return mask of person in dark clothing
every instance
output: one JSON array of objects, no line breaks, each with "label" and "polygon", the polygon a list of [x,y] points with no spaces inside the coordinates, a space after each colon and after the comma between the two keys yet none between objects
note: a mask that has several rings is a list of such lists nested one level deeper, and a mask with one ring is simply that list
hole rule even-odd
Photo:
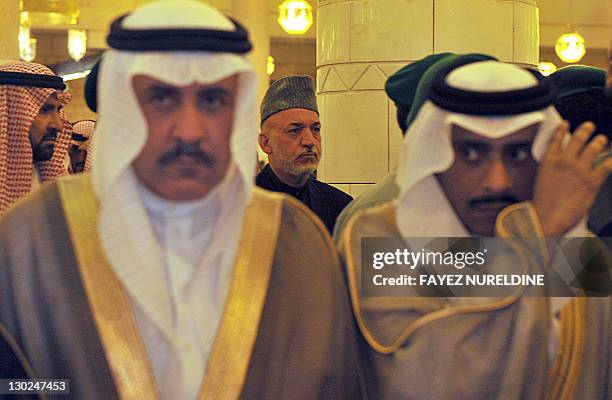
[{"label": "person in dark clothing", "polygon": [[611,98],[612,100],[612,39],[610,42],[608,61],[608,70],[605,89],[606,90],[606,94],[610,100]]},{"label": "person in dark clothing", "polygon": [[[0,322],[0,379],[10,379],[15,381],[35,378],[27,361],[15,344],[14,340],[3,325]],[[26,394],[12,395],[0,393],[0,400],[18,399],[19,400],[33,400],[40,399],[36,394]]]},{"label": "person in dark clothing", "polygon": [[[605,93],[606,77],[606,72],[602,69],[586,66],[569,66],[552,73],[551,78],[557,87],[558,94],[554,104],[560,115],[570,123],[571,129],[573,129],[583,122],[590,121],[596,125],[594,134],[603,134],[612,140],[612,98],[608,98]],[[588,223],[589,229],[600,237],[612,237],[612,176],[609,176],[601,189],[589,214]],[[608,157],[612,157],[612,153],[608,152],[605,156],[600,158],[599,162]]]},{"label": "person in dark clothing", "polygon": [[319,163],[321,155],[321,128],[312,79],[308,76],[287,76],[273,83],[268,90],[261,105],[261,132],[259,136],[260,147],[268,155],[269,163],[256,177],[256,184],[265,189],[288,194],[298,199],[312,210],[323,222],[331,234],[337,217],[345,206],[352,200],[351,196],[338,189],[317,180],[312,177]]}]

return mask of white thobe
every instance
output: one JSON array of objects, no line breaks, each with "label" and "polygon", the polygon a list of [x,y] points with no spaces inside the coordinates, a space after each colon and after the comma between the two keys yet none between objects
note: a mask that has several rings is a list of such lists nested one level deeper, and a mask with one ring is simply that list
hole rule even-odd
[{"label": "white thobe", "polygon": [[165,270],[166,282],[154,282],[158,287],[147,288],[153,291],[164,290],[171,294],[172,326],[165,330],[172,332],[171,337],[164,335],[142,308],[132,298],[132,305],[140,332],[149,357],[155,379],[162,399],[196,399],[210,352],[222,314],[231,268],[216,258],[215,265],[204,265],[201,261],[209,243],[221,207],[218,191],[214,191],[201,200],[189,202],[174,202],[163,199],[141,186],[140,194],[163,255],[163,266]]}]

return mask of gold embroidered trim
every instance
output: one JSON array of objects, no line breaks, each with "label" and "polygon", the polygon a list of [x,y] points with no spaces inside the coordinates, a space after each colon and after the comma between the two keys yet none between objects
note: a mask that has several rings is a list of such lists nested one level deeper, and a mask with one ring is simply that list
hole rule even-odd
[{"label": "gold embroidered trim", "polygon": [[112,270],[100,245],[97,229],[98,208],[89,177],[83,175],[58,180],[58,185],[81,278],[107,361],[111,371],[119,397],[123,399],[155,399],[159,398],[147,354],[141,340],[124,287]]},{"label": "gold embroidered trim", "polygon": [[[354,226],[359,217],[354,217],[349,220],[339,245],[343,247],[344,252],[351,302],[356,320],[362,335],[374,350],[382,354],[391,354],[397,352],[403,345],[417,330],[434,321],[456,315],[483,312],[490,312],[500,310],[513,304],[518,300],[525,289],[520,287],[510,296],[488,304],[469,306],[454,307],[431,312],[417,319],[406,327],[391,345],[385,345],[378,341],[365,322],[361,309],[361,300],[359,292],[359,282],[355,259],[351,251],[351,242]],[[516,239],[507,236],[508,232],[500,232],[500,236],[505,238],[509,245],[513,248],[520,259],[520,265],[527,266],[530,259]],[[376,208],[380,214],[389,223],[395,224],[394,209],[389,203]]]},{"label": "gold embroidered trim", "polygon": [[239,398],[245,382],[252,353],[259,328],[260,320],[265,303],[280,224],[283,199],[281,195],[261,190],[256,188],[253,193],[253,198],[245,213],[238,253],[222,320],[208,361],[207,370],[199,395],[199,399],[213,399],[218,400]]}]

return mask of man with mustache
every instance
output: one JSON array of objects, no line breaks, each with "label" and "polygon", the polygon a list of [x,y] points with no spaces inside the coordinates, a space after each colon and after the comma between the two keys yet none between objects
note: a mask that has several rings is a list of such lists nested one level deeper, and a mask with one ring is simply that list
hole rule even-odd
[{"label": "man with mustache", "polygon": [[109,48],[102,57],[97,86],[97,121],[91,173],[75,174],[47,185],[0,219],[0,321],[38,377],[69,379],[72,399],[357,399],[361,397],[359,357],[356,338],[338,259],[323,225],[307,208],[293,198],[257,188],[254,184],[257,118],[257,73],[245,56],[252,47],[245,29],[237,22],[199,0],[162,0],[142,5],[113,23],[108,38]]},{"label": "man with mustache", "polygon": [[46,67],[37,63],[12,62],[0,66],[0,215],[6,211],[12,204],[29,193],[43,182],[49,181],[68,172],[63,162],[70,141],[71,127],[61,110],[70,99],[70,95],[63,92],[65,85],[63,80]]},{"label": "man with mustache", "polygon": [[[451,59],[458,58],[475,61],[481,61],[494,58],[486,55],[478,54],[468,54],[436,53],[411,63],[401,68],[387,79],[385,86],[385,90],[390,99],[395,103],[397,110],[396,114],[398,125],[403,136],[416,117],[420,108],[426,99],[426,92],[436,69],[436,64],[447,62]],[[396,169],[394,168],[387,175],[349,204],[338,217],[334,228],[333,239],[338,242],[350,217],[361,210],[378,206],[384,203],[391,201],[397,197],[399,190],[396,181]]]},{"label": "man with mustache", "polygon": [[261,104],[261,132],[259,136],[259,147],[268,155],[269,163],[256,178],[256,184],[264,189],[290,194],[309,207],[324,223],[331,235],[336,219],[344,207],[352,200],[351,196],[332,186],[314,179],[312,175],[316,170],[321,158],[321,128],[312,79],[308,76],[287,76],[276,81],[269,88]]},{"label": "man with mustache", "polygon": [[[466,62],[458,60],[438,64],[426,101],[405,135],[396,177],[400,196],[394,201],[362,212],[350,219],[339,244],[341,257],[345,262],[354,313],[367,346],[366,382],[369,398],[383,399],[583,399],[592,400],[610,397],[612,318],[612,303],[609,298],[547,298],[543,288],[533,298],[515,290],[503,295],[461,296],[467,292],[445,284],[435,288],[406,286],[396,298],[388,287],[368,296],[366,278],[372,267],[363,252],[368,238],[376,237],[398,249],[417,240],[422,243],[474,236],[489,237],[485,243],[510,244],[505,248],[489,248],[481,268],[471,270],[485,275],[495,271],[548,271],[558,255],[570,258],[577,254],[555,252],[559,238],[593,236],[586,228],[586,216],[601,185],[612,170],[612,160],[595,162],[608,148],[608,139],[601,134],[589,141],[595,127],[588,123],[577,128],[572,137],[552,104],[557,90],[537,71],[495,61]],[[420,264],[415,269],[430,277],[457,273],[459,268]],[[609,279],[610,255],[601,243],[594,239],[603,260],[604,273]],[[555,238],[544,243],[543,237]]]}]

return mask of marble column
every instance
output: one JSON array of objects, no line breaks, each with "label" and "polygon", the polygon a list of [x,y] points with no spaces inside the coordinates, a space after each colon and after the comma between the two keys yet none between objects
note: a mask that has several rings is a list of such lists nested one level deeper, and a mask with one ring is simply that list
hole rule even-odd
[{"label": "marble column", "polygon": [[531,65],[538,64],[539,47],[538,9],[534,0],[319,0],[317,27],[317,93],[323,129],[323,158],[318,172],[320,178],[356,196],[385,175],[397,164],[402,136],[395,118],[396,109],[384,91],[384,84],[388,76],[404,65],[430,54],[450,51],[459,53],[478,52],[493,55],[503,61]]},{"label": "marble column", "polygon": [[18,38],[19,28],[20,4],[19,0],[8,0],[3,2],[2,11],[0,14],[0,64],[10,61],[19,60],[19,54]]}]

